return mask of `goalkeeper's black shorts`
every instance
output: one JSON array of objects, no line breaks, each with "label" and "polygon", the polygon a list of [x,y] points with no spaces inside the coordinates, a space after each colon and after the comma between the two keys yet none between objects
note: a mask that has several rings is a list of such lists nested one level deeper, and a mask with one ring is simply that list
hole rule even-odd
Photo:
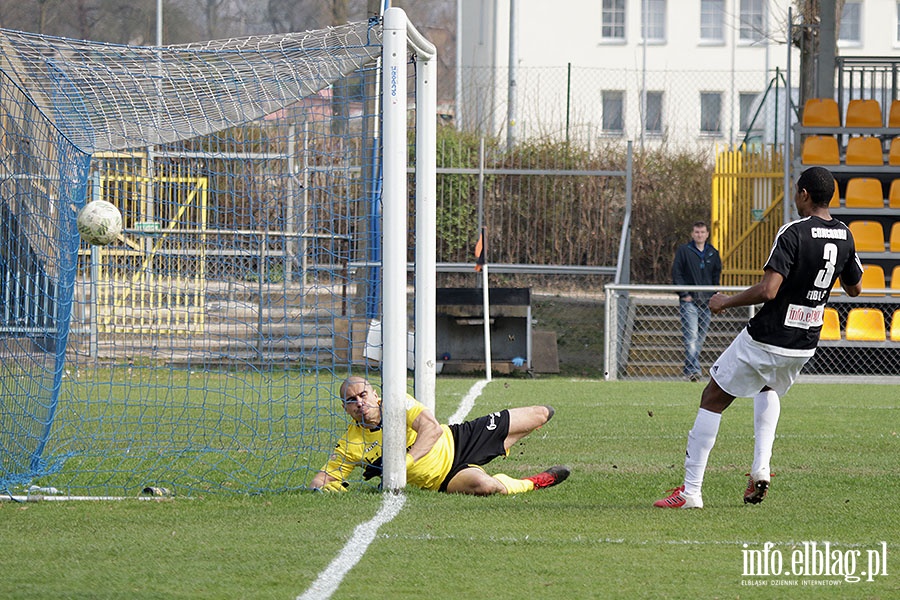
[{"label": "goalkeeper's black shorts", "polygon": [[507,452],[504,446],[504,442],[508,434],[510,419],[509,410],[503,410],[464,423],[449,425],[454,442],[454,459],[450,471],[441,484],[439,490],[445,493],[450,480],[462,470],[471,467],[484,465],[499,456],[505,456]]}]

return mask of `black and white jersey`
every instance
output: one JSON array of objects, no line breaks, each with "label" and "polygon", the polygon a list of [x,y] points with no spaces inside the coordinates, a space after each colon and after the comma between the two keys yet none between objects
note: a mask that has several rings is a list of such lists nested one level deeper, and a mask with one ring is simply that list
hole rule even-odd
[{"label": "black and white jersey", "polygon": [[791,355],[811,355],[817,346],[823,321],[824,308],[837,277],[849,285],[857,284],[862,278],[862,265],[856,253],[853,237],[846,225],[837,219],[825,220],[815,215],[787,223],[779,230],[764,268],[773,270],[785,277],[775,298],[765,303],[759,312],[748,323],[748,332],[755,341],[774,347],[774,352]]}]

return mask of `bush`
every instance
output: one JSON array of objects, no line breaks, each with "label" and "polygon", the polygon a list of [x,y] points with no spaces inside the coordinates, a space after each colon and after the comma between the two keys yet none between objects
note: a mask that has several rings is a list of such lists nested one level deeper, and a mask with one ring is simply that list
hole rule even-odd
[{"label": "bush", "polygon": [[[536,139],[524,141],[508,152],[496,139],[485,139],[485,168],[537,172],[533,174],[512,173],[485,175],[483,191],[484,221],[488,228],[489,262],[517,264],[610,266],[616,264],[625,205],[625,179],[620,176],[570,175],[547,173],[554,171],[625,171],[627,155],[621,142],[593,148],[575,147],[568,143]],[[698,220],[710,221],[712,162],[707,152],[674,151],[664,148],[635,153],[633,158],[632,283],[670,283],[671,265],[676,246],[688,240],[691,224]],[[479,198],[479,175],[467,173],[444,173],[438,176],[438,261],[443,262],[468,262],[477,233]],[[438,129],[438,166],[446,168],[478,169],[480,136],[446,126]]]}]

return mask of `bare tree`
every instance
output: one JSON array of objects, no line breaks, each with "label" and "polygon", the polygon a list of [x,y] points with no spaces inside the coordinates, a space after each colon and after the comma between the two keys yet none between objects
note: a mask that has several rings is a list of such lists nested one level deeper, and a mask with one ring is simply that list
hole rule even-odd
[{"label": "bare tree", "polygon": [[206,37],[209,39],[215,39],[221,35],[220,31],[223,7],[228,0],[204,0],[203,4],[206,29]]},{"label": "bare tree", "polygon": [[99,21],[101,17],[98,6],[91,0],[76,0],[74,7],[75,14],[72,23],[76,28],[76,37],[83,39],[90,39],[95,26]]},{"label": "bare tree", "polygon": [[[804,106],[806,100],[817,96],[816,79],[817,62],[821,45],[821,5],[820,0],[796,0],[797,16],[793,25],[793,31],[791,37],[792,44],[800,49],[800,106]],[[841,14],[846,0],[835,0],[834,30],[836,35],[839,30]]]}]

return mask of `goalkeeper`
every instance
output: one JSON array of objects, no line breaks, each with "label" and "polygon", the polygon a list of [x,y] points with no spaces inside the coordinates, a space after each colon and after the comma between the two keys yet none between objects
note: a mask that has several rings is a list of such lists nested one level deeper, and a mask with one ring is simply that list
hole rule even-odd
[{"label": "goalkeeper", "polygon": [[[406,401],[407,483],[420,488],[445,492],[481,495],[522,493],[559,484],[569,476],[569,468],[555,466],[533,476],[517,479],[503,474],[489,475],[480,467],[499,456],[507,456],[510,448],[518,441],[550,420],[554,412],[551,406],[533,406],[508,409],[456,425],[441,425],[424,405],[407,395]],[[364,377],[350,377],[343,382],[340,392],[345,410],[353,420],[325,466],[313,478],[309,487],[316,490],[342,491],[348,486],[347,479],[355,467],[364,467],[364,480],[381,475],[382,449],[382,420],[381,399],[370,383]]]}]

